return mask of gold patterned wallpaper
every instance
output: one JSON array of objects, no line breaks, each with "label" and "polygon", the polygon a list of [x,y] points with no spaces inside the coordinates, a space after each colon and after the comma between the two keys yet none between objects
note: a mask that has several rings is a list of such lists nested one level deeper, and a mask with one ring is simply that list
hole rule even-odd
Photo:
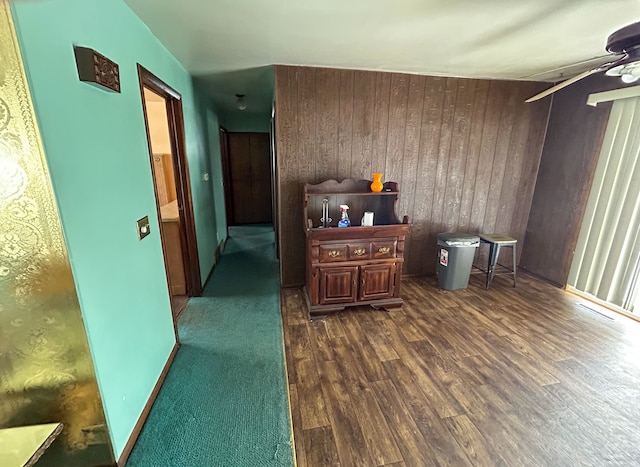
[{"label": "gold patterned wallpaper", "polygon": [[8,4],[0,0],[0,428],[55,422],[64,423],[64,431],[41,461],[48,465],[81,466],[114,465],[114,459],[74,283],[70,267],[28,87]]}]

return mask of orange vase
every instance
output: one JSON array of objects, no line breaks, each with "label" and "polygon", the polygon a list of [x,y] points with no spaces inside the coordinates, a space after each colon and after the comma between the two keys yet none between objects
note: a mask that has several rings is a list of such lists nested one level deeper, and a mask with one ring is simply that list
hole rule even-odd
[{"label": "orange vase", "polygon": [[383,175],[382,173],[374,173],[373,176],[373,181],[370,186],[371,191],[374,192],[381,192],[383,188],[383,184],[381,180]]}]

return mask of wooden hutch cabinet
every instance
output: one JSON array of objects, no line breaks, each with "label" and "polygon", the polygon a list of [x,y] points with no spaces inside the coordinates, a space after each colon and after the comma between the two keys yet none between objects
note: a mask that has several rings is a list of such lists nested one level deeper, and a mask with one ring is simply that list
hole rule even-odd
[{"label": "wooden hutch cabinet", "polygon": [[[400,286],[404,256],[405,237],[409,231],[408,217],[400,222],[395,213],[395,206],[399,195],[397,183],[386,182],[382,192],[376,193],[370,190],[371,181],[347,179],[341,182],[330,180],[315,185],[306,184],[304,190],[304,212],[306,243],[306,267],[305,298],[310,319],[343,309],[348,306],[369,305],[386,310],[402,306],[403,301],[400,297]],[[342,203],[349,206],[350,227],[337,227],[340,216],[339,207]],[[361,220],[365,211],[374,212],[374,226],[360,226]],[[332,219],[323,226],[323,200]]]}]

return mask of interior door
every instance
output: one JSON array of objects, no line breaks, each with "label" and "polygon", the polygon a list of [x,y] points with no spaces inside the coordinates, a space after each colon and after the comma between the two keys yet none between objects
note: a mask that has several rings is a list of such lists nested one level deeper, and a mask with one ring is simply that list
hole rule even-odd
[{"label": "interior door", "polygon": [[272,223],[272,206],[271,157],[269,133],[236,133],[228,132],[228,160],[232,206],[233,213],[230,217],[235,225],[241,224]]}]

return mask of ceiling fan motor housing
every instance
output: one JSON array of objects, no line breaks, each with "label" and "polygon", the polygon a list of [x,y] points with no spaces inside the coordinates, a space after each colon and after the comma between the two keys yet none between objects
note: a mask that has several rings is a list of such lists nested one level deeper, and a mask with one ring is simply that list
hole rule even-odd
[{"label": "ceiling fan motor housing", "polygon": [[640,21],[629,25],[613,33],[607,38],[606,51],[616,54],[629,53],[629,51],[636,49],[640,46]]}]

